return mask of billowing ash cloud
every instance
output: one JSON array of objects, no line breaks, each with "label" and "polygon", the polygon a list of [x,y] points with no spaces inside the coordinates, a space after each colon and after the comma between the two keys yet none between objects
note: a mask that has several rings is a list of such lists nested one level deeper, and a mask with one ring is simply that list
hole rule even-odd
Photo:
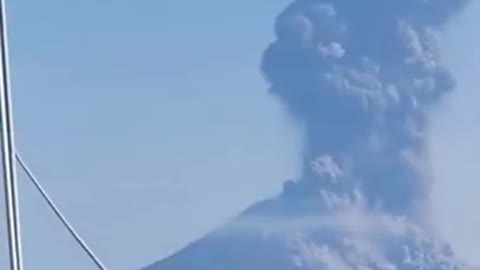
[{"label": "billowing ash cloud", "polygon": [[284,194],[253,205],[232,222],[165,260],[145,269],[152,270],[188,269],[231,270],[249,269],[304,270],[334,269],[349,270],[361,269],[370,270],[461,270],[472,269],[457,258],[452,250],[418,214],[427,199],[428,175],[425,153],[426,112],[446,94],[455,84],[441,60],[436,47],[435,33],[449,17],[465,4],[465,0],[297,0],[276,18],[276,39],[264,53],[262,68],[274,94],[281,99],[291,114],[304,124],[306,131],[304,173],[298,181],[286,182]]},{"label": "billowing ash cloud", "polygon": [[264,74],[271,85],[271,91],[282,100],[292,115],[304,123],[306,128],[305,163],[304,175],[300,182],[287,184],[287,192],[306,195],[329,191],[331,196],[354,193],[353,190],[360,190],[369,207],[377,207],[395,214],[411,214],[426,197],[428,189],[428,170],[425,170],[424,146],[426,122],[426,111],[454,86],[452,78],[440,59],[436,46],[435,33],[467,0],[329,0],[296,0],[276,19],[276,40],[265,50],[262,66]]}]

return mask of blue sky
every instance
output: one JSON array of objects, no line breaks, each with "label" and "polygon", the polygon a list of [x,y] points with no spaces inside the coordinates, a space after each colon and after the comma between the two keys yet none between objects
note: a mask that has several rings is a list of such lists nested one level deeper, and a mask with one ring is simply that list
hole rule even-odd
[{"label": "blue sky", "polygon": [[[259,71],[261,53],[271,39],[274,17],[283,7],[287,1],[243,1],[232,3],[217,0],[203,1],[77,1],[71,2],[48,0],[40,2],[9,1],[11,55],[18,145],[32,168],[78,230],[112,269],[133,269],[143,266],[163,257],[230,218],[252,202],[278,192],[282,181],[295,175],[299,148],[298,135],[276,102],[267,94],[266,85]],[[23,177],[21,182],[26,266],[37,269],[89,269],[89,262],[68,237]]]},{"label": "blue sky", "polygon": [[479,22],[480,2],[472,1],[467,10],[460,16],[453,20],[441,37],[442,41],[442,49],[448,63],[457,79],[457,88],[450,99],[433,114],[433,126],[430,131],[430,149],[434,171],[435,183],[433,195],[433,203],[435,210],[435,220],[441,231],[461,256],[477,265],[480,265],[480,259],[478,255],[480,234],[480,214],[473,209],[480,204],[480,190],[478,164],[480,157],[480,112],[478,104],[480,93],[478,89],[480,82],[478,75],[480,68],[480,40],[477,26]]},{"label": "blue sky", "polygon": [[[227,220],[253,202],[278,192],[284,179],[296,176],[301,145],[299,128],[290,122],[275,100],[269,96],[259,70],[261,53],[272,38],[274,16],[290,1],[229,1],[162,1],[90,0],[69,2],[57,0],[31,1],[9,1],[11,56],[16,115],[17,143],[25,158],[78,230],[112,269],[134,269],[159,259]],[[36,269],[90,269],[90,263],[70,239],[24,178],[21,178],[22,211],[26,266]],[[475,151],[456,151],[450,140],[467,139],[448,132],[453,137],[434,136],[433,151],[435,172],[441,176],[436,188],[437,205],[442,206],[438,219],[445,233],[466,255],[475,243],[455,233],[460,228],[473,232],[473,227],[465,228],[465,219],[475,214],[457,210],[476,202],[480,187],[473,188],[475,173],[471,164],[463,187],[469,185],[469,201],[463,199],[466,189],[444,179],[459,171],[450,164],[464,164]],[[474,16],[480,9],[478,4],[463,18],[452,25],[450,33],[444,37],[445,51],[467,89],[475,83],[473,75],[462,69],[464,45],[473,37]],[[476,110],[462,111],[463,105],[477,95],[474,90],[460,92],[473,95],[457,99],[451,109],[439,112],[434,130],[448,130],[467,114],[475,118]],[[473,128],[476,124],[473,119],[461,129]],[[451,153],[458,155],[452,160],[442,158]],[[447,217],[456,212],[457,224]],[[437,168],[452,168],[444,172]],[[471,144],[476,138],[469,136]]]}]

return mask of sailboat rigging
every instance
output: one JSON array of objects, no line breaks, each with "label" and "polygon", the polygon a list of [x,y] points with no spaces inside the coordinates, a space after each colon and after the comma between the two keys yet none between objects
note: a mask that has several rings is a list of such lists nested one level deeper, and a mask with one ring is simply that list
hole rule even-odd
[{"label": "sailboat rigging", "polygon": [[9,75],[8,52],[7,32],[5,0],[0,0],[0,39],[1,44],[0,53],[1,68],[0,75],[0,113],[1,129],[2,151],[2,162],[4,182],[4,187],[7,218],[8,241],[10,264],[11,270],[23,270],[23,263],[21,243],[21,238],[18,199],[15,154],[15,148],[13,124],[12,107]]},{"label": "sailboat rigging", "polygon": [[0,101],[1,143],[2,167],[4,182],[4,187],[6,210],[6,215],[8,234],[9,261],[11,270],[23,270],[22,242],[21,238],[19,206],[16,165],[16,160],[32,182],[37,190],[57,217],[75,240],[95,264],[99,270],[108,270],[105,266],[86,244],[54,203],[17,151],[15,145],[12,104],[12,100],[10,82],[8,51],[6,10],[5,5],[5,0],[0,0]]}]

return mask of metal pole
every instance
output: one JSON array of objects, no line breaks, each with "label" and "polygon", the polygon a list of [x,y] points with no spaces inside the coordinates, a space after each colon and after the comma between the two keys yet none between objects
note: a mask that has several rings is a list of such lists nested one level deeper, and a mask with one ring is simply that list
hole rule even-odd
[{"label": "metal pole", "polygon": [[0,117],[1,125],[2,159],[5,197],[7,214],[8,242],[10,257],[10,270],[23,270],[20,226],[18,202],[15,159],[15,150],[11,95],[10,91],[9,70],[6,15],[5,4],[5,0],[0,0],[0,57],[1,64],[0,79]]}]

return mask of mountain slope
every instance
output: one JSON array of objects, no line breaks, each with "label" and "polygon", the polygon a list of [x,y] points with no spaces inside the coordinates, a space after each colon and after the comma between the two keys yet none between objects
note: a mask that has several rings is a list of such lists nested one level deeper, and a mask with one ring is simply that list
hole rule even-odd
[{"label": "mountain slope", "polygon": [[277,198],[259,203],[247,210],[234,221],[193,243],[173,256],[144,268],[144,270],[265,270],[269,269],[282,270],[367,270],[420,269],[427,270],[470,269],[456,258],[450,248],[430,233],[427,227],[423,227],[406,218],[389,216],[384,214],[367,211],[357,204],[352,203],[347,206],[328,208],[320,197],[291,197],[284,195]]}]

